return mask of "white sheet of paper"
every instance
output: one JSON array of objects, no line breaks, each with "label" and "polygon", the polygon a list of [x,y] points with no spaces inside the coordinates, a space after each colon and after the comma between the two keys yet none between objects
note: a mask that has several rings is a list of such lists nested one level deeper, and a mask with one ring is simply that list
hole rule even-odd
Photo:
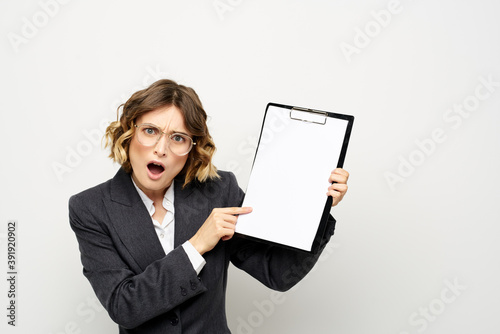
[{"label": "white sheet of paper", "polygon": [[288,109],[269,105],[267,112],[256,157],[254,162],[243,205],[253,207],[253,213],[239,216],[235,232],[250,236],[305,250],[310,252],[317,231],[327,198],[328,179],[331,172],[337,166],[345,134],[348,124],[348,120],[327,117],[324,125],[290,119]]}]

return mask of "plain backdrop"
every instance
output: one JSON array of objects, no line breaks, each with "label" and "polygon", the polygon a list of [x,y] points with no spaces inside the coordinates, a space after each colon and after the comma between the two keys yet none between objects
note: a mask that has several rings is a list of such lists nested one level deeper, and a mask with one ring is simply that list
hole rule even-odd
[{"label": "plain backdrop", "polygon": [[[338,221],[335,235],[314,271],[289,293],[275,294],[241,271],[231,267],[227,295],[227,317],[233,333],[346,334],[499,333],[500,323],[500,215],[498,209],[500,156],[500,38],[499,2],[491,0],[471,1],[388,0],[366,1],[247,1],[241,0],[145,1],[13,0],[0,2],[0,101],[1,121],[0,266],[7,277],[7,221],[18,220],[17,265],[17,327],[7,325],[7,279],[0,282],[1,333],[117,333],[117,327],[98,304],[91,287],[83,275],[76,239],[69,226],[67,204],[69,196],[111,178],[119,168],[109,160],[99,140],[107,123],[116,119],[116,108],[134,92],[161,78],[170,78],[196,89],[209,116],[209,127],[218,148],[214,162],[219,169],[233,171],[245,191],[266,104],[274,102],[350,114],[356,117],[344,167],[351,173],[348,195],[331,211]],[[294,159],[300,160],[303,152],[297,151]]]}]

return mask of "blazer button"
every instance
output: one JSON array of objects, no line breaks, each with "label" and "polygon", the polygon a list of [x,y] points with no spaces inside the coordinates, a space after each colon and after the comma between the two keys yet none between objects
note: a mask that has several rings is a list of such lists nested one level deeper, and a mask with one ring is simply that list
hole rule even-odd
[{"label": "blazer button", "polygon": [[179,322],[179,321],[178,317],[174,317],[170,319],[171,324],[174,326],[176,326]]},{"label": "blazer button", "polygon": [[192,290],[196,290],[197,286],[198,285],[194,282],[190,281],[190,285]]},{"label": "blazer button", "polygon": [[181,287],[181,294],[182,296],[186,296],[187,294],[187,290],[183,287]]}]

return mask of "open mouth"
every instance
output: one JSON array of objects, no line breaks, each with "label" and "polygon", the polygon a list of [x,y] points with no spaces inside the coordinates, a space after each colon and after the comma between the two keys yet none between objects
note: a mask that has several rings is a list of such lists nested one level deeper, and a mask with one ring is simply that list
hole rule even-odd
[{"label": "open mouth", "polygon": [[165,169],[162,165],[152,162],[147,165],[148,170],[154,175],[160,175]]}]

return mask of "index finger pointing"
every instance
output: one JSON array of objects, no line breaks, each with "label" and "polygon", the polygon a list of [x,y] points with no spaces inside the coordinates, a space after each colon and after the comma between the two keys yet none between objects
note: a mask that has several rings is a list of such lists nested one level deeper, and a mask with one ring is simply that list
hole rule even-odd
[{"label": "index finger pointing", "polygon": [[221,212],[228,214],[237,215],[242,214],[246,214],[252,212],[253,209],[250,207],[228,207],[224,208],[220,208]]}]

